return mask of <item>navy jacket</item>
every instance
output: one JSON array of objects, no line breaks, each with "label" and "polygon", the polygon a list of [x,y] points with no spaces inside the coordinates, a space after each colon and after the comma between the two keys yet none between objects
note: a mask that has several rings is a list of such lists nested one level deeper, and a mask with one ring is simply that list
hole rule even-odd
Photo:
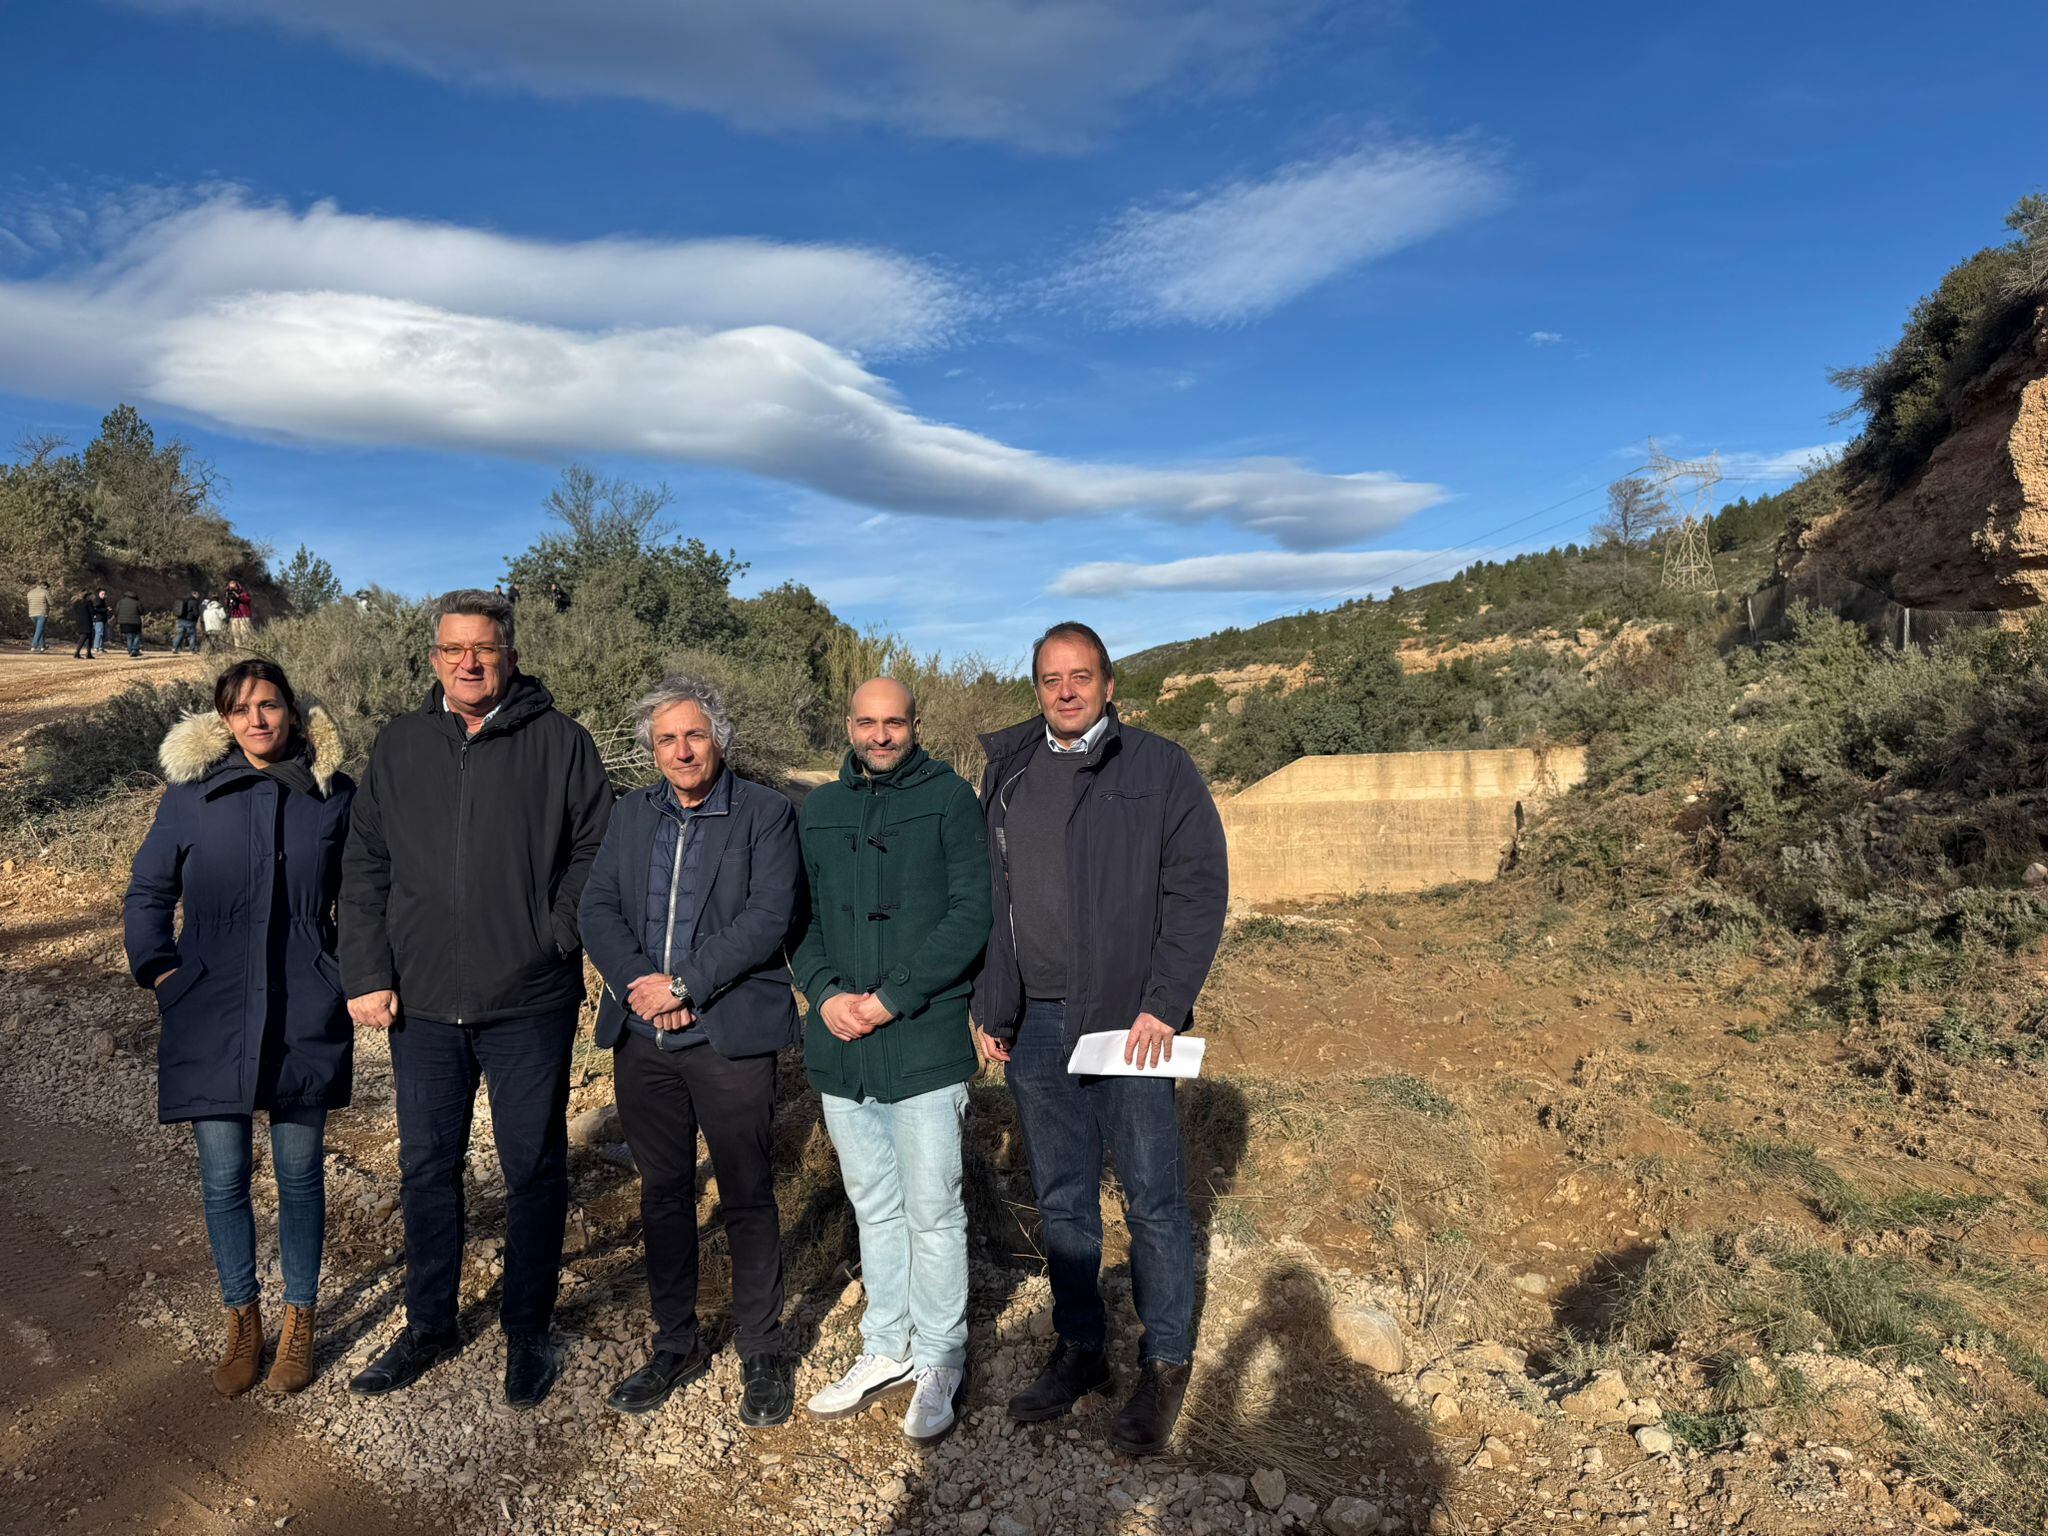
[{"label": "navy jacket", "polygon": [[[1127,1029],[1144,1011],[1185,1030],[1223,933],[1228,895],[1227,851],[1220,817],[1201,775],[1184,749],[1161,736],[1120,723],[1112,709],[1097,763],[1074,774],[1076,799],[1066,832],[1072,961],[1064,1021],[1070,1047],[1082,1034]],[[981,789],[991,862],[993,929],[971,1003],[976,1024],[996,1039],[1014,1040],[1024,1012],[1004,849],[1007,795],[1045,738],[1044,720],[1038,717],[981,738],[988,760]]]},{"label": "navy jacket", "polygon": [[[687,932],[677,931],[673,973],[683,976],[710,1046],[728,1058],[771,1053],[795,1042],[798,1018],[786,954],[799,913],[804,910],[802,866],[794,808],[781,792],[731,774],[730,813],[702,818],[692,832],[700,861],[695,919]],[[619,799],[581,897],[582,942],[605,984],[594,1034],[599,1047],[617,1046],[625,1035],[626,998],[633,980],[662,970],[644,948],[649,856],[659,816],[660,784]]]},{"label": "navy jacket", "polygon": [[[353,1036],[334,953],[334,910],[354,788],[348,776],[335,771],[340,745],[316,710],[308,734],[319,743],[307,790],[288,788],[241,757],[219,717],[209,710],[173,726],[160,754],[170,784],[135,860],[124,904],[124,941],[131,973],[145,987],[173,968],[176,972],[154,995],[162,1017],[158,1064],[159,1118],[165,1122],[293,1108],[340,1108],[350,1102]],[[174,937],[173,916],[182,900],[183,924]]]}]

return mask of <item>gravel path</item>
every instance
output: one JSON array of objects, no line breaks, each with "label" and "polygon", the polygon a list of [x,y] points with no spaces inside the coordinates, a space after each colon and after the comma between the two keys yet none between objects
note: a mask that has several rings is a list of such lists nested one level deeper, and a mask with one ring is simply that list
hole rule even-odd
[{"label": "gravel path", "polygon": [[[647,1327],[630,1160],[606,1133],[609,1079],[587,1065],[576,1090],[571,1232],[558,1327],[566,1371],[539,1413],[514,1415],[498,1399],[503,1354],[492,1322],[501,1194],[482,1109],[470,1167],[472,1232],[464,1289],[469,1346],[406,1393],[365,1403],[347,1396],[345,1380],[397,1327],[400,1262],[388,1058],[378,1040],[362,1044],[356,1105],[330,1129],[330,1232],[318,1380],[298,1398],[211,1399],[203,1375],[218,1319],[187,1131],[153,1123],[156,1022],[148,997],[121,982],[119,946],[98,881],[64,886],[36,866],[17,872],[0,919],[13,944],[0,983],[0,1182],[8,1215],[0,1364],[11,1481],[0,1481],[0,1529],[457,1531],[583,1536],[601,1533],[1032,1536],[1152,1533],[1443,1533],[1570,1528],[1839,1536],[1959,1528],[1967,1522],[1879,1454],[1798,1437],[1694,1451],[1665,1428],[1665,1405],[1698,1391],[1696,1365],[1651,1357],[1633,1382],[1539,1374],[1519,1348],[1462,1334],[1455,1317],[1425,1337],[1398,1276],[1330,1272],[1298,1244],[1208,1254],[1202,1353],[1176,1456],[1136,1466],[1104,1445],[1109,1405],[1093,1399],[1066,1422],[1013,1427],[999,1406],[1034,1371],[1051,1331],[1043,1279],[1013,1268],[975,1265],[969,1406],[957,1433],[935,1449],[912,1448],[898,1433],[894,1400],[850,1421],[750,1433],[737,1421],[738,1369],[732,1354],[650,1419],[626,1420],[601,1406],[611,1384],[640,1361]],[[842,1276],[798,1293],[788,1321],[802,1348],[799,1397],[836,1375],[857,1351],[858,1283]],[[705,1244],[707,1325],[723,1328],[723,1242],[711,1220]],[[1356,1320],[1382,1311],[1406,1358],[1389,1362],[1360,1347]],[[814,1163],[820,1150],[797,1099],[784,1107],[790,1164]],[[273,1230],[274,1186],[258,1161],[259,1231]],[[1845,1393],[1898,1392],[1898,1383],[1842,1381]],[[1128,1317],[1128,1285],[1111,1276],[1112,1307]],[[277,1295],[274,1244],[265,1243],[266,1295]]]}]

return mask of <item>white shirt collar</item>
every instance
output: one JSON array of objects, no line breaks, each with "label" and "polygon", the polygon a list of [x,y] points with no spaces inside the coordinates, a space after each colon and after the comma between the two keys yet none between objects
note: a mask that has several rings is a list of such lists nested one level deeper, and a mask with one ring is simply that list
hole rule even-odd
[{"label": "white shirt collar", "polygon": [[1109,718],[1106,711],[1073,746],[1063,745],[1054,735],[1049,724],[1046,728],[1046,741],[1050,751],[1064,755],[1083,754],[1093,750],[1106,730]]},{"label": "white shirt collar", "polygon": [[[504,707],[505,700],[501,698],[500,704],[492,708],[478,723],[474,730],[469,730],[465,725],[465,733],[471,735],[480,730]],[[444,712],[455,713],[444,692],[443,704]]]}]

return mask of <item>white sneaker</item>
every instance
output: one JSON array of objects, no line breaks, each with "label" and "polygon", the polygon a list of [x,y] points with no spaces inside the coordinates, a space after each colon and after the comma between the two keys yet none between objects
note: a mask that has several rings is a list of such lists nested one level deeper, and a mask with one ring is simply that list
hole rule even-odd
[{"label": "white sneaker", "polygon": [[964,1373],[958,1368],[927,1366],[916,1369],[916,1386],[902,1426],[904,1436],[916,1443],[929,1443],[943,1438],[955,1424],[957,1402]]},{"label": "white sneaker", "polygon": [[910,1362],[863,1352],[842,1377],[810,1398],[805,1406],[813,1417],[830,1420],[851,1416],[880,1396],[910,1380],[913,1368]]}]

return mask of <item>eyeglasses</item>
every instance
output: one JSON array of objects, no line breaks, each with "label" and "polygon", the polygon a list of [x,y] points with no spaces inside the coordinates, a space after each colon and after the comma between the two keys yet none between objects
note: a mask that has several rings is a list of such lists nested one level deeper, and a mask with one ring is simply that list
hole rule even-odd
[{"label": "eyeglasses", "polygon": [[497,662],[506,648],[497,644],[479,644],[469,645],[448,643],[435,645],[430,648],[444,661],[452,665],[460,663],[466,655],[473,655],[478,663],[488,665]]}]

